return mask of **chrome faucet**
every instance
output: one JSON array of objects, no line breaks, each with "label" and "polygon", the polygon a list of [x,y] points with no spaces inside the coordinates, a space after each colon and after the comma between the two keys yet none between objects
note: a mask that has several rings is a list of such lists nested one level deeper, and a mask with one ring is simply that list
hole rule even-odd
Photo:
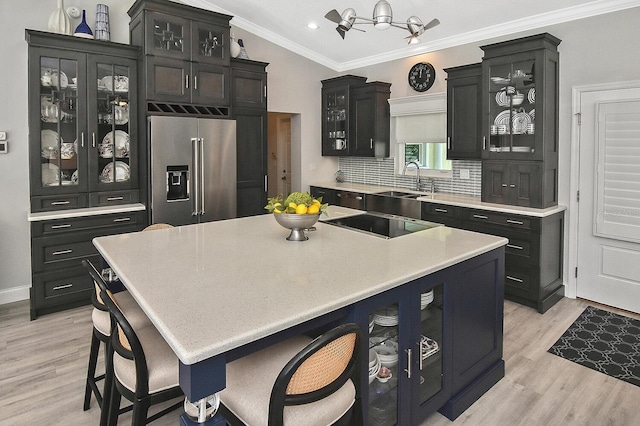
[{"label": "chrome faucet", "polygon": [[420,167],[417,161],[409,161],[404,165],[403,174],[404,175],[406,175],[406,171],[409,165],[413,164],[416,168],[416,191],[420,191],[421,182],[420,173]]}]

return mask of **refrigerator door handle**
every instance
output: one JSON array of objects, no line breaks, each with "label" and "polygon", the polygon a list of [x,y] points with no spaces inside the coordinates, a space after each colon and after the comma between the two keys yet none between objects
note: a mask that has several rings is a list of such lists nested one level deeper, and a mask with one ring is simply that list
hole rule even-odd
[{"label": "refrigerator door handle", "polygon": [[200,208],[201,209],[200,214],[203,215],[205,214],[205,196],[206,192],[205,187],[205,176],[204,153],[204,138],[199,138],[199,146],[200,152],[199,150],[200,159],[199,169],[200,177],[199,175],[201,195]]},{"label": "refrigerator door handle", "polygon": [[192,150],[193,178],[191,180],[193,187],[192,193],[194,194],[193,203],[192,216],[197,216],[199,213],[199,203],[198,199],[199,191],[199,157],[199,153],[198,138],[191,138]]}]

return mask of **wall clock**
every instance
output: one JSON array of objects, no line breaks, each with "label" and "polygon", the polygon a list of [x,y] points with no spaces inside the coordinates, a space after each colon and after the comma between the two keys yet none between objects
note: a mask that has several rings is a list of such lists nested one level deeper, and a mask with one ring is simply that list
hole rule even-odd
[{"label": "wall clock", "polygon": [[414,64],[411,68],[408,75],[408,82],[411,88],[419,92],[424,92],[431,88],[434,83],[436,76],[435,68],[429,63],[422,62]]}]

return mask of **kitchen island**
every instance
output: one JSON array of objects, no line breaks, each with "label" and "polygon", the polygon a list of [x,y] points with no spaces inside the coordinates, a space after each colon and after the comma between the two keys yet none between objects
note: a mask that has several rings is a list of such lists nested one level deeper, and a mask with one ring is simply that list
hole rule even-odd
[{"label": "kitchen island", "polygon": [[[270,214],[252,217],[178,227],[170,229],[95,238],[94,244],[180,359],[180,384],[190,401],[196,401],[224,388],[224,363],[297,333],[307,332],[346,322],[357,322],[366,330],[371,309],[379,303],[397,302],[400,312],[400,352],[411,345],[412,334],[420,341],[420,332],[411,330],[411,311],[421,309],[413,295],[438,285],[443,296],[442,388],[427,411],[440,410],[450,417],[456,417],[505,373],[502,358],[502,296],[504,280],[504,238],[444,227],[439,227],[392,239],[384,239],[318,222],[308,241],[292,242],[285,239],[289,231],[279,226]],[[398,377],[399,392],[407,401],[399,403],[398,413],[403,416],[402,406],[410,403],[410,386],[417,387],[415,375],[406,379]],[[473,339],[490,336],[482,345],[486,352],[473,357],[474,350],[463,346],[467,334]],[[398,371],[418,361],[399,357]],[[416,422],[421,409],[416,409],[406,424]],[[480,315],[486,323],[477,323]]]}]

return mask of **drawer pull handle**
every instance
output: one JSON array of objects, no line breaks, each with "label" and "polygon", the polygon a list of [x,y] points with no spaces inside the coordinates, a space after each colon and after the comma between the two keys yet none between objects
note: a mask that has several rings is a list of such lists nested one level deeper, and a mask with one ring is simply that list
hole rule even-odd
[{"label": "drawer pull handle", "polygon": [[62,285],[54,287],[53,286],[53,290],[60,290],[73,287],[73,284],[64,284],[66,285]]},{"label": "drawer pull handle", "polygon": [[443,213],[447,213],[449,211],[446,209],[438,208],[434,208],[434,211]]},{"label": "drawer pull handle", "polygon": [[127,222],[131,221],[131,217],[126,217],[124,218],[120,218],[114,219],[114,222]]},{"label": "drawer pull handle", "polygon": [[521,283],[525,282],[521,279],[507,275],[506,274],[506,278],[513,281],[520,283]]},{"label": "drawer pull handle", "polygon": [[52,224],[51,229],[56,229],[69,228],[73,225],[69,224],[62,224],[58,225],[53,225]]},{"label": "drawer pull handle", "polygon": [[477,219],[488,219],[488,216],[474,214],[473,217]]},{"label": "drawer pull handle", "polygon": [[507,247],[510,248],[519,250],[523,250],[523,247],[511,244],[507,244]]},{"label": "drawer pull handle", "polygon": [[524,223],[524,222],[516,220],[507,219],[506,222],[512,224],[523,225]]},{"label": "drawer pull handle", "polygon": [[107,201],[119,201],[124,199],[124,197],[122,196],[119,196],[115,197],[109,197],[108,196]]},{"label": "drawer pull handle", "polygon": [[511,188],[515,188],[517,186],[515,184],[511,184],[509,185]]},{"label": "drawer pull handle", "polygon": [[66,249],[68,250],[63,250],[57,251],[52,253],[53,256],[60,255],[68,254],[73,252],[73,250],[71,249]]},{"label": "drawer pull handle", "polygon": [[361,200],[364,198],[361,196],[356,196],[355,199],[357,200]]},{"label": "drawer pull handle", "polygon": [[503,187],[507,187],[507,184],[502,183],[504,184],[500,185]]},{"label": "drawer pull handle", "polygon": [[65,205],[70,204],[70,201],[54,201],[56,202],[52,202],[51,205]]}]

